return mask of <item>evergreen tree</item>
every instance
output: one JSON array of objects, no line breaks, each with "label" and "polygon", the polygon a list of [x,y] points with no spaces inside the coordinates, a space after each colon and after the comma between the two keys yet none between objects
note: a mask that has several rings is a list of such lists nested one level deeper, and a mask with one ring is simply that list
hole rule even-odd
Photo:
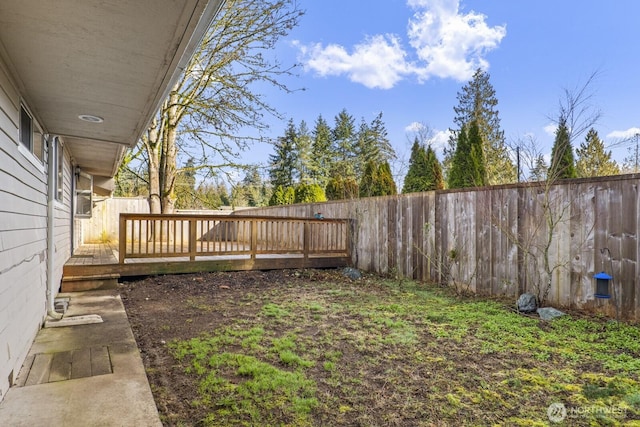
[{"label": "evergreen tree", "polygon": [[458,140],[456,146],[456,150],[453,156],[448,181],[449,188],[461,188],[483,186],[487,183],[486,173],[482,147],[482,139],[477,121],[472,121],[469,126],[458,133]]},{"label": "evergreen tree", "polygon": [[561,119],[559,122],[553,147],[552,146],[551,163],[548,171],[547,178],[553,181],[560,179],[573,178],[577,177],[572,147],[571,145],[569,132],[565,120]]},{"label": "evergreen tree", "polygon": [[291,204],[295,203],[295,191],[293,187],[288,187],[284,188],[282,185],[278,185],[274,190],[268,203],[269,206],[278,206]]},{"label": "evergreen tree", "polygon": [[475,186],[483,186],[488,184],[487,176],[486,165],[483,147],[483,139],[478,122],[474,120],[471,123],[468,136],[471,153],[470,159],[471,163],[471,169],[469,173]]},{"label": "evergreen tree", "polygon": [[357,157],[355,165],[356,167],[356,176],[362,178],[364,167],[369,161],[380,164],[387,162],[395,158],[395,152],[389,141],[387,131],[382,118],[382,113],[379,113],[369,125],[364,119],[362,119],[358,130],[356,146],[356,153]]},{"label": "evergreen tree", "polygon": [[445,188],[442,175],[442,169],[434,150],[429,146],[425,149],[419,142],[417,136],[412,147],[408,173],[405,178],[402,193],[409,193],[436,190]]},{"label": "evergreen tree", "polygon": [[282,185],[277,185],[272,193],[272,194],[268,204],[270,206],[280,206],[285,204],[285,200],[284,189]]},{"label": "evergreen tree", "polygon": [[196,182],[196,174],[194,166],[194,158],[189,158],[182,169],[178,173],[176,177],[175,190],[175,208],[180,209],[196,209],[196,190],[195,186]]},{"label": "evergreen tree", "polygon": [[352,177],[344,177],[337,175],[330,178],[325,189],[325,193],[328,200],[337,200],[354,199],[358,197],[359,193],[357,181]]},{"label": "evergreen tree", "polygon": [[295,188],[295,203],[305,203],[322,202],[326,201],[325,190],[317,184],[311,184],[299,183]]},{"label": "evergreen tree", "polygon": [[396,186],[392,176],[390,167],[388,162],[384,162],[379,164],[372,161],[370,161],[366,164],[359,188],[359,197],[368,197],[389,195],[393,195],[397,194]]},{"label": "evergreen tree", "polygon": [[296,128],[292,119],[290,119],[283,137],[279,137],[274,144],[274,149],[275,153],[269,156],[270,176],[272,186],[275,187],[281,186],[285,188],[293,186],[295,181],[295,175],[296,167],[298,163],[296,146],[298,137]]},{"label": "evergreen tree", "polygon": [[317,184],[324,188],[327,183],[332,162],[332,139],[331,128],[320,114],[316,121],[312,132],[311,167],[310,174],[312,182]]},{"label": "evergreen tree", "polygon": [[548,171],[548,166],[545,161],[543,156],[540,153],[536,158],[534,167],[530,170],[529,181],[542,181],[546,180],[547,175]]},{"label": "evergreen tree", "polygon": [[267,194],[268,192],[260,174],[256,166],[250,167],[241,183],[237,188],[237,196],[244,201],[243,206],[258,207],[267,205],[269,198]]},{"label": "evergreen tree", "polygon": [[291,204],[295,203],[295,190],[293,186],[289,187],[287,187],[284,192],[284,204]]},{"label": "evergreen tree", "polygon": [[232,204],[225,185],[220,183],[214,184],[203,183],[199,185],[196,191],[197,205],[193,208],[200,209],[216,209],[222,206],[226,206]]},{"label": "evergreen tree", "polygon": [[378,176],[379,188],[380,190],[378,195],[397,195],[397,187],[393,178],[390,165],[387,160],[379,165],[378,170]]},{"label": "evergreen tree", "polygon": [[333,177],[338,175],[347,178],[351,178],[355,179],[356,143],[357,139],[354,122],[354,118],[344,109],[335,117],[335,124],[332,130],[332,138],[334,157],[334,161],[332,166],[331,175]]},{"label": "evergreen tree", "polygon": [[442,171],[442,167],[437,157],[435,152],[429,144],[426,151],[427,159],[427,172],[426,174],[429,185],[427,188],[427,191],[436,190],[440,190],[444,188],[444,183]]},{"label": "evergreen tree", "polygon": [[490,76],[487,72],[477,69],[473,76],[471,81],[467,83],[457,95],[458,106],[454,107],[455,116],[454,122],[458,129],[451,129],[451,135],[449,146],[445,148],[445,165],[450,168],[456,151],[456,145],[460,134],[464,128],[469,126],[472,121],[476,121],[483,141],[483,154],[488,185],[514,182],[518,179],[516,169],[508,154],[504,134],[500,126],[500,120],[497,108],[498,101],[493,87],[489,80]]},{"label": "evergreen tree", "polygon": [[127,151],[115,177],[115,182],[114,197],[127,197],[148,196],[149,180],[148,166],[143,163],[138,165],[137,167],[133,167],[135,156],[132,151]]},{"label": "evergreen tree", "polygon": [[615,175],[620,173],[620,169],[616,162],[611,157],[611,151],[605,151],[604,144],[600,139],[596,130],[591,128],[586,135],[585,142],[580,145],[576,150],[576,172],[578,177],[590,177]]},{"label": "evergreen tree", "polygon": [[430,184],[427,175],[428,168],[427,159],[427,153],[423,146],[421,146],[417,137],[416,137],[412,146],[407,175],[405,176],[402,193],[407,193],[427,191]]},{"label": "evergreen tree", "polygon": [[295,147],[296,151],[296,171],[299,182],[312,182],[312,172],[313,168],[312,155],[312,137],[305,121],[303,119],[298,127]]},{"label": "evergreen tree", "polygon": [[368,123],[362,117],[357,134],[357,139],[355,147],[355,152],[357,156],[354,163],[355,175],[360,180],[366,172],[366,167],[369,162],[377,162],[380,155],[380,150],[374,135],[370,128]]}]

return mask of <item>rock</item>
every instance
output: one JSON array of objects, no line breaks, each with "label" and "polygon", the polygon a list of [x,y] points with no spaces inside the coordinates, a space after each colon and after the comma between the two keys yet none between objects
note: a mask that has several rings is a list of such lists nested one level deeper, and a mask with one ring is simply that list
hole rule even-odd
[{"label": "rock", "polygon": [[552,307],[543,307],[537,309],[537,313],[542,319],[548,321],[565,315],[567,314],[563,312]]},{"label": "rock", "polygon": [[517,307],[520,312],[528,313],[536,311],[537,307],[537,303],[535,295],[528,293],[524,293],[518,298],[517,303]]},{"label": "rock", "polygon": [[361,272],[357,269],[349,267],[347,267],[343,269],[343,275],[350,278],[350,279],[355,280],[360,279],[362,276]]}]

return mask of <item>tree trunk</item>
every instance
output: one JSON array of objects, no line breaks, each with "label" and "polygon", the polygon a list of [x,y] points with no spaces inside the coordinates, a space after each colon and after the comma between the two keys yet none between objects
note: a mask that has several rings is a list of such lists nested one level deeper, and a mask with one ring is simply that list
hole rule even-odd
[{"label": "tree trunk", "polygon": [[166,111],[166,133],[163,139],[162,155],[162,186],[161,191],[162,213],[169,214],[174,212],[175,200],[175,187],[177,171],[177,149],[176,145],[177,135],[177,130],[179,119],[178,105],[179,99],[178,93],[174,91],[169,95],[169,105]]},{"label": "tree trunk", "polygon": [[158,140],[160,136],[157,120],[154,119],[147,132],[145,144],[149,161],[148,162],[149,186],[149,200],[148,198],[150,213],[153,214],[160,214],[162,211],[161,201],[159,157],[160,153],[158,149]]}]

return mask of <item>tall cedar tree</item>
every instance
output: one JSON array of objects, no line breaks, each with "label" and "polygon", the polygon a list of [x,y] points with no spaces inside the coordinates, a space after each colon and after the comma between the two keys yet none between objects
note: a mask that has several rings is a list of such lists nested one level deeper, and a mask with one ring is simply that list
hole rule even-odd
[{"label": "tall cedar tree", "polygon": [[576,150],[576,171],[578,177],[591,177],[615,175],[620,174],[620,169],[617,163],[611,157],[611,151],[606,151],[603,143],[595,129],[591,128],[587,134],[584,142]]},{"label": "tall cedar tree", "polygon": [[455,116],[454,121],[458,129],[450,129],[451,135],[449,142],[449,147],[445,147],[445,165],[450,167],[456,148],[458,137],[464,127],[468,127],[472,121],[476,121],[479,128],[483,143],[483,155],[487,178],[486,183],[490,185],[514,182],[517,180],[517,172],[507,150],[504,133],[500,126],[499,112],[497,108],[498,102],[495,91],[489,80],[491,76],[486,72],[478,68],[471,79],[457,95],[458,106],[454,107]]},{"label": "tall cedar tree", "polygon": [[419,142],[416,136],[411,152],[411,156],[409,162],[409,169],[404,181],[402,193],[407,193],[427,191],[442,189],[444,186],[441,165],[430,145],[426,150]]},{"label": "tall cedar tree", "polygon": [[326,196],[328,200],[342,200],[359,198],[359,189],[358,182],[352,177],[343,177],[338,175],[331,178],[328,182],[325,191]]},{"label": "tall cedar tree", "polygon": [[290,119],[283,137],[279,137],[274,144],[274,154],[271,154],[269,162],[271,183],[274,188],[281,186],[285,189],[294,185],[295,181],[295,173],[298,160],[298,152],[296,149],[297,131],[292,119]]},{"label": "tall cedar tree", "polygon": [[462,131],[458,133],[458,141],[456,145],[456,149],[451,162],[451,167],[448,179],[448,184],[449,188],[462,188],[483,186],[487,184],[487,180],[482,147],[482,139],[477,121],[472,121],[468,127],[463,127]]},{"label": "tall cedar tree", "polygon": [[355,130],[354,119],[344,108],[334,119],[334,127],[332,130],[332,146],[333,156],[329,173],[329,179],[325,190],[328,200],[344,199],[358,198],[358,184],[356,172],[357,160],[356,154],[357,134]]},{"label": "tall cedar tree", "polygon": [[574,159],[572,146],[571,145],[569,132],[565,120],[561,120],[556,131],[556,135],[553,147],[552,146],[551,162],[547,175],[547,179],[554,181],[559,179],[576,178],[577,176]]},{"label": "tall cedar tree", "polygon": [[297,133],[295,141],[295,148],[297,153],[296,160],[297,160],[295,168],[297,173],[298,181],[302,183],[312,183],[312,171],[313,167],[312,156],[312,136],[305,121],[302,120],[297,130]]},{"label": "tall cedar tree", "polygon": [[360,197],[369,197],[391,195],[397,194],[397,189],[391,173],[389,162],[377,163],[374,161],[368,161],[365,166],[364,171],[359,188],[359,193]]},{"label": "tall cedar tree", "polygon": [[310,174],[312,182],[324,188],[329,178],[330,166],[332,162],[332,135],[330,127],[324,118],[320,115],[316,120],[312,133],[311,162],[311,167]]},{"label": "tall cedar tree", "polygon": [[346,109],[342,109],[334,119],[335,124],[332,130],[332,139],[334,158],[330,174],[332,178],[337,177],[356,179],[356,152],[357,134],[355,128],[353,116],[348,113]]},{"label": "tall cedar tree", "polygon": [[430,184],[427,189],[428,191],[435,190],[442,190],[444,187],[444,182],[441,164],[437,157],[435,152],[430,145],[427,148],[427,177]]},{"label": "tall cedar tree", "polygon": [[426,173],[428,168],[427,163],[427,153],[423,146],[421,146],[417,137],[416,137],[412,146],[407,175],[405,176],[402,193],[409,193],[426,191],[430,183],[429,182]]}]

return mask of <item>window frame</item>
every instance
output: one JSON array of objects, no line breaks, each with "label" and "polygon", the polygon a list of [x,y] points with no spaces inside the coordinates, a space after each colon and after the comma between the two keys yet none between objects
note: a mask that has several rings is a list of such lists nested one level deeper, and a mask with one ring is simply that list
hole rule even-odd
[{"label": "window frame", "polygon": [[[81,171],[77,168],[74,173],[75,179],[75,184],[74,217],[79,218],[92,218],[93,200],[92,196],[93,194],[93,176]],[[88,205],[89,207],[88,212],[79,212],[80,207],[86,206],[85,203],[80,204],[80,200],[88,201]],[[87,179],[89,184],[87,188],[80,188],[80,179]]]},{"label": "window frame", "polygon": [[[33,117],[24,104],[20,103],[20,111],[18,131],[18,139],[20,144],[28,151],[32,153],[33,151]],[[24,141],[26,137],[27,141]]]},{"label": "window frame", "polygon": [[63,204],[64,196],[64,145],[59,137],[55,136],[53,140],[54,155],[55,169],[55,200]]},{"label": "window frame", "polygon": [[20,104],[18,130],[18,149],[31,163],[40,168],[44,167],[46,153],[45,149],[46,145],[45,137],[39,125],[35,120],[28,107],[22,101]]}]

